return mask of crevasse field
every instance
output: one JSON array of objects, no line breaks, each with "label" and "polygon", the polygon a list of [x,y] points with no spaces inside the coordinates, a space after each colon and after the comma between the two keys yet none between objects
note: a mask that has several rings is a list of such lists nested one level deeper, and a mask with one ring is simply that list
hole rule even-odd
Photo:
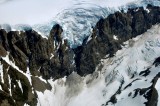
[{"label": "crevasse field", "polygon": [[106,17],[110,14],[116,12],[114,11],[126,10],[130,7],[137,7],[142,6],[145,8],[148,3],[155,5],[159,5],[160,1],[158,0],[57,0],[5,0],[0,0],[0,14],[3,14],[0,18],[0,26],[5,29],[10,30],[24,30],[32,28],[34,30],[40,33],[43,37],[47,38],[51,29],[53,25],[57,23],[61,25],[63,29],[63,38],[68,40],[69,43],[72,48],[76,47],[82,44],[83,39],[91,34],[92,30],[92,28],[97,22],[100,18],[102,18]]}]

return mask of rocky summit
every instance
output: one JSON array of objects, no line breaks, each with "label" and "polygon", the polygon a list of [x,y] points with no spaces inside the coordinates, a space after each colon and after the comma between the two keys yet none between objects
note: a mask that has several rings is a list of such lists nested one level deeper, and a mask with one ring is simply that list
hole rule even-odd
[{"label": "rocky summit", "polygon": [[[99,77],[96,73],[101,72],[104,68],[105,64],[102,64],[102,59],[107,59],[114,58],[117,52],[123,49],[127,40],[130,48],[134,47],[135,41],[131,40],[146,32],[154,26],[160,24],[160,7],[148,4],[146,8],[141,7],[133,8],[129,8],[126,12],[122,10],[114,13],[105,18],[101,18],[92,29],[92,34],[84,39],[82,45],[75,48],[71,48],[68,41],[63,39],[63,28],[58,24],[54,25],[51,30],[48,38],[44,38],[37,32],[30,28],[23,31],[7,31],[4,29],[0,29],[0,106],[34,106],[38,105],[39,101],[39,92],[43,93],[47,90],[50,91],[54,88],[50,80],[53,82],[66,77],[66,86],[75,88],[76,90],[71,89],[67,92],[74,92],[76,94],[81,91],[80,85],[84,85],[82,79],[90,75],[95,79]],[[133,98],[136,98],[137,95],[144,95],[147,100],[145,103],[146,106],[158,106],[158,93],[155,86],[158,81],[160,74],[158,73],[152,80],[152,84],[147,88],[140,88],[134,89],[135,94],[129,93],[128,97],[134,95]],[[109,97],[111,98],[101,105],[104,106],[109,106],[112,104],[110,103],[117,104],[119,99],[116,96],[121,94],[123,86],[123,79],[121,85],[117,91]],[[153,62],[151,67],[149,67],[145,70],[141,70],[139,74],[140,76],[145,77],[149,76],[153,66],[159,67],[160,61],[160,53],[158,58],[151,58],[155,61]],[[54,104],[50,104],[50,106],[73,106],[70,104],[64,104],[58,105]],[[125,87],[124,89],[126,89],[130,86],[137,80],[142,80],[137,78]],[[75,86],[69,81],[74,81]],[[115,105],[118,106],[130,106],[128,105],[122,105]],[[75,97],[70,93],[68,97],[72,96]],[[44,106],[46,105],[40,104],[38,106]],[[89,79],[87,83],[93,80]],[[132,78],[137,74],[133,74]],[[109,67],[105,69],[109,70]]]}]

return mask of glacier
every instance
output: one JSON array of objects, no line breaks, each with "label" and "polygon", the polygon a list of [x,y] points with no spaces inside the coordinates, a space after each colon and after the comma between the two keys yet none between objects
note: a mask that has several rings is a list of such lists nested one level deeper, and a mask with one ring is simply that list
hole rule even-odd
[{"label": "glacier", "polygon": [[43,1],[33,0],[35,1],[29,0],[17,0],[7,1],[7,0],[0,3],[0,14],[2,14],[2,17],[0,17],[0,28],[6,29],[8,31],[13,30],[13,31],[17,30],[21,31],[25,30],[32,29],[36,31],[46,39],[49,34],[51,29],[52,29],[53,25],[57,24],[57,23],[62,26],[63,30],[63,39],[67,39],[69,44],[71,48],[74,48],[81,45],[83,41],[83,39],[91,35],[92,31],[92,29],[98,21],[99,19],[107,17],[110,14],[114,13],[115,11],[119,11],[123,10],[125,11],[129,8],[141,7],[142,5],[145,9],[148,3],[156,6],[160,6],[160,1],[158,0],[113,0],[84,0],[61,0],[55,1],[47,0]]}]

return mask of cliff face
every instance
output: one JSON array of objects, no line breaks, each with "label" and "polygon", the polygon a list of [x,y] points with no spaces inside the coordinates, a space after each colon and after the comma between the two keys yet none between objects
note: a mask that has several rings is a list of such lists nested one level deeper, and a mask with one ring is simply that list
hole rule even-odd
[{"label": "cliff face", "polygon": [[77,70],[80,75],[84,75],[89,74],[95,71],[95,68],[101,59],[108,54],[109,56],[110,57],[115,56],[114,55],[117,51],[121,49],[121,45],[123,45],[123,41],[124,42],[145,32],[155,24],[160,22],[160,8],[158,7],[153,7],[150,5],[147,6],[149,12],[148,12],[142,8],[130,9],[129,9],[127,13],[119,12],[117,12],[114,14],[109,15],[106,19],[102,19],[98,22],[96,26],[93,30],[93,34],[89,37],[93,38],[90,41],[86,42],[85,40],[83,45],[75,49],[76,56]]},{"label": "cliff face", "polygon": [[61,27],[59,25],[55,25],[51,31],[49,38],[47,39],[42,38],[38,33],[32,30],[24,31],[26,32],[13,31],[6,33],[2,28],[1,33],[1,55],[3,56],[7,55],[7,51],[9,54],[10,60],[15,62],[15,65],[19,67],[24,72],[26,72],[28,67],[32,75],[36,76],[39,75],[43,75],[44,78],[48,78],[52,77],[56,79],[65,76],[63,75],[67,75],[71,72],[67,71],[72,67],[71,61],[73,61],[73,54],[70,48],[69,50],[66,41],[62,41],[61,35],[62,31]]},{"label": "cliff face", "polygon": [[[1,29],[0,32],[0,48],[1,62],[2,70],[1,68],[2,73],[1,77],[4,81],[1,80],[1,85],[2,87],[0,103],[7,102],[6,99],[8,100],[9,104],[14,105],[22,106],[25,102],[31,105],[35,106],[37,101],[36,97],[36,93],[34,92],[33,88],[39,91],[43,91],[47,89],[51,89],[49,84],[45,83],[38,78],[36,77],[41,76],[45,79],[49,79],[51,77],[55,79],[63,77],[70,74],[74,69],[74,64],[70,63],[73,61],[73,52],[68,48],[66,40],[62,42],[62,40],[61,35],[62,31],[61,27],[59,25],[55,25],[52,30],[48,39],[48,40],[43,38],[36,32],[32,30],[24,31],[26,32],[12,31],[7,33],[5,30]],[[21,84],[21,88],[17,85],[20,83]],[[10,92],[9,89],[13,89]],[[27,77],[28,73],[30,75]],[[29,80],[30,78],[30,82],[29,84]],[[15,100],[16,102],[12,101]],[[23,89],[23,91],[20,90]],[[8,95],[11,94],[13,95]]]},{"label": "cliff face", "polygon": [[[93,34],[84,40],[83,45],[78,47],[74,49],[70,48],[67,42],[62,39],[62,34],[63,30],[60,25],[54,25],[47,40],[43,37],[32,29],[24,31],[13,31],[7,32],[0,28],[0,63],[1,61],[0,68],[1,73],[0,80],[0,87],[1,85],[0,94],[0,104],[3,106],[7,106],[11,105],[20,106],[24,105],[26,103],[32,106],[35,106],[37,102],[37,96],[35,91],[42,91],[42,92],[46,89],[51,89],[50,85],[47,81],[39,80],[40,75],[44,79],[54,78],[55,79],[61,78],[70,75],[75,70],[79,75],[84,76],[90,74],[94,72],[96,67],[100,62],[100,60],[106,56],[112,57],[117,51],[121,49],[121,45],[126,41],[143,33],[150,29],[152,25],[154,25],[160,22],[160,7],[148,5],[147,10],[145,10],[142,8],[129,9],[127,13],[121,12],[117,12],[108,16],[107,18],[99,20],[97,24],[93,29]],[[131,47],[133,42],[130,42]]]}]

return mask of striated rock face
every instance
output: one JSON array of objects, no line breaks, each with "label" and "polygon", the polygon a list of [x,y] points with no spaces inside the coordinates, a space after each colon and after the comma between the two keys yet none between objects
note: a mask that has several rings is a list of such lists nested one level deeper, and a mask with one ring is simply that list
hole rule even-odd
[{"label": "striated rock face", "polygon": [[[143,8],[129,9],[127,13],[121,12],[117,12],[108,16],[107,18],[99,20],[97,24],[93,29],[93,34],[89,37],[85,39],[83,45],[78,47],[74,49],[70,48],[66,40],[62,40],[62,34],[63,30],[59,24],[53,26],[48,39],[42,38],[42,36],[33,30],[29,29],[25,31],[13,31],[7,32],[0,28],[0,69],[1,73],[0,78],[0,104],[6,106],[21,106],[26,103],[32,106],[35,106],[37,103],[37,96],[36,91],[40,91],[42,92],[46,89],[50,90],[51,88],[50,84],[46,81],[41,80],[39,77],[46,79],[52,78],[57,79],[66,76],[70,75],[73,71],[77,71],[78,74],[82,76],[93,73],[95,70],[96,66],[100,63],[100,59],[105,58],[106,55],[109,55],[109,57],[114,56],[115,52],[120,49],[124,42],[145,32],[153,25],[160,22],[160,7],[148,5],[148,11],[144,10]],[[130,46],[132,46],[133,41],[130,41]],[[159,64],[158,58],[155,64]],[[29,73],[29,78],[26,73]]]},{"label": "striated rock face", "polygon": [[[47,89],[51,90],[51,86],[47,83],[39,79],[40,75],[41,76],[45,79],[50,79],[48,78],[53,77],[55,79],[68,75],[73,71],[75,66],[72,63],[74,58],[73,57],[73,52],[69,47],[68,49],[67,41],[62,41],[61,35],[62,31],[61,27],[59,25],[55,25],[52,30],[48,39],[48,40],[43,38],[36,32],[32,30],[28,30],[24,32],[15,31],[11,31],[7,33],[5,30],[1,29],[0,32],[0,50],[1,60],[0,58],[1,64],[3,69],[1,69],[3,75],[0,76],[0,79],[3,79],[4,81],[0,80],[0,84],[2,88],[2,91],[0,90],[1,95],[0,100],[0,104],[4,104],[2,103],[5,102],[6,106],[12,105],[13,106],[21,106],[25,103],[30,104],[28,105],[35,106],[37,103],[37,98],[35,90],[38,91],[42,91],[42,92]],[[32,77],[28,76],[27,78],[27,74],[32,75]],[[21,89],[19,85],[19,83],[21,85]],[[29,82],[29,77],[30,79],[31,81]],[[8,90],[11,89],[10,91]]]},{"label": "striated rock face", "polygon": [[15,65],[25,72],[27,71],[27,67],[28,67],[32,75],[41,75],[41,73],[44,78],[48,78],[52,77],[56,79],[64,76],[70,74],[69,70],[73,70],[72,67],[71,61],[73,61],[73,52],[69,49],[67,45],[67,41],[62,41],[61,35],[62,31],[61,27],[59,25],[55,25],[52,30],[48,39],[48,40],[43,38],[36,32],[32,30],[29,30],[24,32],[12,31],[7,33],[3,30],[4,29],[0,30],[1,35],[1,56],[5,56],[9,51],[9,56],[11,60],[15,62]]}]

